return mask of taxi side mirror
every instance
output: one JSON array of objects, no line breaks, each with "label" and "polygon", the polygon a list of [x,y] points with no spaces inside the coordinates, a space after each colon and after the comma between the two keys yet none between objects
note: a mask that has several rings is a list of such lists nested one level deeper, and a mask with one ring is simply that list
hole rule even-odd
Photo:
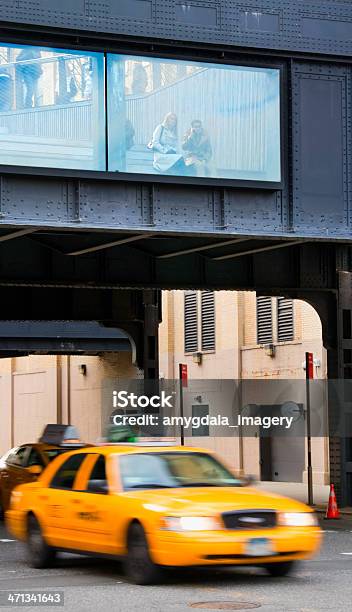
[{"label": "taxi side mirror", "polygon": [[247,475],[245,479],[246,486],[254,486],[256,484],[257,480],[255,476],[253,475]]},{"label": "taxi side mirror", "polygon": [[29,466],[27,469],[28,472],[33,475],[38,476],[42,473],[43,469],[42,466],[38,465],[31,465],[33,466]]},{"label": "taxi side mirror", "polygon": [[101,480],[95,479],[97,480],[90,480],[88,483],[87,491],[90,492],[94,493],[107,494],[108,492],[108,485],[106,480]]}]

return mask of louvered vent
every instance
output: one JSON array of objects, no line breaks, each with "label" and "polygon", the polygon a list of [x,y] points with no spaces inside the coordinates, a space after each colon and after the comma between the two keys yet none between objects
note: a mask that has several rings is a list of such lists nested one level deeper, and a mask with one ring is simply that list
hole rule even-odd
[{"label": "louvered vent", "polygon": [[187,291],[184,295],[184,313],[185,329],[184,327],[185,335],[185,352],[196,352],[198,349],[198,329],[197,306],[197,291]]},{"label": "louvered vent", "polygon": [[201,323],[202,345],[202,350],[215,350],[215,295],[213,291],[201,291]]},{"label": "louvered vent", "polygon": [[277,299],[277,310],[278,332],[278,342],[290,341],[294,339],[294,332],[293,309],[293,301],[290,299],[281,297]]},{"label": "louvered vent", "polygon": [[273,342],[272,315],[272,301],[271,297],[263,296],[257,296],[257,344],[268,344]]}]

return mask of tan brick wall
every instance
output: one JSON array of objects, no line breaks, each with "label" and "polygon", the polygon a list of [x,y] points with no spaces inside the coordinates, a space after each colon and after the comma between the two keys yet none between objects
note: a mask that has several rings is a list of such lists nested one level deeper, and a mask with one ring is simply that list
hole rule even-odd
[{"label": "tan brick wall", "polygon": [[[294,332],[295,340],[302,340],[302,313],[306,303],[302,301],[298,300],[294,300]],[[314,310],[312,313],[311,306],[308,310],[309,315],[316,320],[316,325],[315,338],[321,339],[322,335],[320,319],[318,315]]]},{"label": "tan brick wall", "polygon": [[[167,312],[168,296],[163,295],[163,312],[165,316],[159,330],[160,370],[166,378],[178,378],[178,363],[184,363],[188,365],[189,377],[199,379],[235,378],[239,377],[238,346],[238,294],[234,292],[220,291],[215,293],[215,303],[216,321],[215,325],[216,345],[216,350],[203,353],[202,365],[194,363],[193,356],[184,352],[184,291],[173,291],[172,312]],[[199,351],[201,334],[200,321],[199,315],[198,323]]]},{"label": "tan brick wall", "polygon": [[[203,355],[202,365],[194,365],[192,356],[184,354],[184,291],[174,291],[172,315],[164,296],[164,319],[160,329],[161,368],[166,378],[177,377],[177,363],[184,363],[188,364],[188,374],[190,379],[221,379],[231,378],[286,380],[301,379],[304,387],[305,372],[303,366],[306,351],[312,351],[316,359],[320,360],[320,367],[315,368],[315,378],[326,378],[326,352],[322,344],[322,335],[320,319],[315,310],[308,304],[302,301],[294,301],[294,338],[292,342],[276,343],[276,298],[272,297],[275,357],[269,356],[263,347],[257,345],[256,296],[255,292],[215,292],[216,314],[216,352]],[[240,464],[238,440],[215,438],[187,438],[187,442],[192,445],[206,446],[215,450],[229,463],[238,470]],[[324,484],[328,477],[328,455],[327,440],[319,438],[314,440],[314,472],[315,482]],[[244,471],[259,476],[260,472],[258,438],[244,438],[243,445],[243,457]],[[167,367],[167,355],[169,345],[174,347],[173,367]],[[281,393],[280,402],[293,397],[285,397],[285,390]],[[286,393],[290,394],[292,387],[287,385]],[[260,398],[255,398],[252,403],[260,403]],[[173,334],[173,344],[169,337]]]},{"label": "tan brick wall", "polygon": [[178,377],[178,363],[187,363],[190,378],[263,378],[304,378],[304,371],[302,367],[306,351],[312,351],[321,364],[315,371],[316,377],[326,378],[326,352],[322,345],[322,335],[320,318],[314,309],[307,302],[294,300],[294,342],[276,343],[276,298],[272,298],[275,357],[270,357],[265,349],[257,344],[256,329],[256,294],[252,292],[234,292],[220,291],[215,293],[216,323],[216,351],[203,354],[203,360],[201,365],[194,364],[192,355],[184,353],[184,291],[173,291],[163,293],[163,321],[160,327],[159,341],[160,349],[160,370],[166,378]]},{"label": "tan brick wall", "polygon": [[[106,378],[121,379],[136,378],[140,376],[140,371],[131,364],[131,354],[126,352],[120,353],[106,353],[100,357],[81,357],[75,356],[71,357],[71,423],[77,426],[83,439],[89,442],[94,442],[102,434],[101,429],[101,422],[102,384]],[[79,370],[79,365],[84,362],[87,366],[87,375],[83,376]]]},{"label": "tan brick wall", "polygon": [[12,423],[11,415],[12,405],[11,401],[12,393],[12,387],[11,383],[12,377],[12,359],[6,359],[2,360],[0,359],[0,433],[0,456],[8,449],[12,446],[11,433],[11,421]]},{"label": "tan brick wall", "polygon": [[249,307],[244,314],[244,322],[245,328],[250,329],[251,333],[245,333],[245,341],[241,351],[242,355],[242,378],[304,378],[305,374],[302,365],[304,363],[306,350],[314,353],[314,358],[320,361],[320,366],[315,367],[315,378],[327,378],[326,352],[322,344],[322,330],[319,316],[312,306],[303,301],[294,300],[294,341],[288,342],[276,343],[276,301],[273,297],[273,324],[275,355],[270,357],[267,350],[256,344],[256,330],[254,333],[252,323],[248,321],[255,317],[256,307],[256,301],[255,294],[246,294],[245,304]]},{"label": "tan brick wall", "polygon": [[321,322],[319,316],[311,305],[303,301],[297,300],[297,307],[299,307],[301,312],[301,318],[302,340],[307,341],[316,340],[317,338],[322,339]]},{"label": "tan brick wall", "polygon": [[[70,423],[77,426],[82,438],[88,442],[95,442],[101,433],[102,382],[107,378],[138,378],[143,373],[131,364],[131,352],[122,353],[106,353],[101,356],[61,356],[33,356],[0,360],[0,416],[1,420],[0,437],[0,456],[12,445],[37,440],[46,424],[59,422]],[[85,364],[87,368],[86,376],[82,375],[79,368],[80,364]],[[13,412],[13,426],[11,417]]]},{"label": "tan brick wall", "polygon": [[159,369],[161,378],[172,379],[174,376],[174,368],[175,370],[174,359],[175,333],[175,292],[171,291],[164,291],[162,294],[162,321],[159,328]]}]

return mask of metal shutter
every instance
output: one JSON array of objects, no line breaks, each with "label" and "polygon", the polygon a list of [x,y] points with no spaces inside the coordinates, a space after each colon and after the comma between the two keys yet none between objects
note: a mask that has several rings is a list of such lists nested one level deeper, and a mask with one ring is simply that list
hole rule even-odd
[{"label": "metal shutter", "polygon": [[278,342],[290,341],[294,339],[294,332],[293,309],[293,300],[291,299],[281,297],[277,299],[277,311],[278,333]]},{"label": "metal shutter", "polygon": [[198,348],[198,328],[197,305],[197,291],[186,291],[184,294],[184,328],[185,348],[185,352],[197,352]]},{"label": "metal shutter", "polygon": [[257,344],[268,344],[273,342],[272,315],[272,301],[271,297],[263,296],[257,296]]},{"label": "metal shutter", "polygon": [[201,330],[202,350],[215,350],[215,295],[213,291],[201,291]]}]

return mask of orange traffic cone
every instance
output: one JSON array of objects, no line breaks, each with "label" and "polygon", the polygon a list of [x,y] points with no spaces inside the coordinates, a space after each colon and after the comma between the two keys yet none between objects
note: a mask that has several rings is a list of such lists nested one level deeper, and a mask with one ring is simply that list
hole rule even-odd
[{"label": "orange traffic cone", "polygon": [[325,517],[325,519],[336,519],[340,518],[340,515],[337,504],[335,491],[334,488],[334,484],[330,484],[330,489],[328,505]]}]

